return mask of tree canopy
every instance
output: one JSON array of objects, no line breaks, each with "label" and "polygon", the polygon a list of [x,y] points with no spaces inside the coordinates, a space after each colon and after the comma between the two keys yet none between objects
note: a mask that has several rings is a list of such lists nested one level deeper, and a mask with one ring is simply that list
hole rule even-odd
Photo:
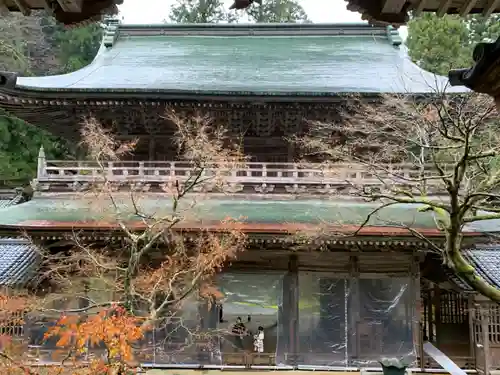
[{"label": "tree canopy", "polygon": [[476,15],[465,18],[451,15],[440,17],[430,13],[426,13],[421,16],[413,18],[408,24],[408,38],[406,42],[411,59],[424,69],[440,75],[447,75],[450,69],[467,67],[472,65],[472,52],[475,45],[480,42],[491,42],[500,36],[500,15],[496,15],[486,18]]},{"label": "tree canopy", "polygon": [[231,22],[235,22],[237,18],[234,13],[231,13],[225,10],[224,3],[222,0],[196,0],[198,1],[177,0],[175,4],[171,8],[169,16],[170,22],[179,23],[208,23]]},{"label": "tree canopy", "polygon": [[[70,29],[66,29],[45,14],[40,14],[33,17],[24,17],[17,15],[11,15],[0,19],[0,70],[19,72],[24,75],[41,75],[65,73],[79,69],[89,64],[95,56],[99,47],[102,36],[102,30],[99,24],[93,24],[85,27]],[[2,183],[10,185],[7,181],[11,179],[14,185],[31,180],[35,175],[39,148],[43,145],[48,158],[64,158],[70,155],[71,151],[66,141],[13,117],[1,110],[0,115],[0,136],[2,140],[0,144],[0,179]]]},{"label": "tree canopy", "polygon": [[300,5],[298,1],[292,0],[270,0],[263,2],[262,6],[257,6],[249,7],[247,11],[250,20],[255,22],[278,23],[287,23],[310,22],[304,8]]},{"label": "tree canopy", "polygon": [[260,22],[264,23],[271,22],[282,23],[309,22],[305,9],[295,0],[270,0],[266,1],[261,5],[254,3],[246,9],[241,11],[230,11],[226,9],[222,0],[177,0],[171,9],[169,16],[169,21],[176,23],[232,23],[247,19],[252,22]]}]

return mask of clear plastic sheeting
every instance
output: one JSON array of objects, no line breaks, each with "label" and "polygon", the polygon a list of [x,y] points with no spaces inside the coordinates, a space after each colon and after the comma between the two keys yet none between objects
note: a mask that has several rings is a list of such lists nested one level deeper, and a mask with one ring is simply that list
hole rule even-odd
[{"label": "clear plastic sheeting", "polygon": [[172,315],[167,314],[162,320],[156,323],[155,329],[146,332],[144,338],[141,342],[134,345],[135,352],[139,361],[144,364],[153,364],[186,366],[213,365],[218,366],[222,364],[221,360],[219,338],[217,323],[218,312],[216,304],[205,301],[198,301],[193,298],[183,302],[181,308]]},{"label": "clear plastic sheeting", "polygon": [[297,360],[299,365],[347,367],[349,363],[349,359],[352,331],[348,318],[351,289],[351,282],[347,279],[336,279],[312,272],[299,274],[299,354]]},{"label": "clear plastic sheeting", "polygon": [[[303,369],[379,367],[379,361],[384,358],[396,358],[411,361],[415,356],[414,339],[416,293],[413,287],[417,281],[407,277],[378,278],[362,275],[358,278],[345,277],[325,272],[273,272],[256,270],[251,272],[233,271],[218,275],[216,284],[223,297],[215,301],[198,300],[195,296],[183,302],[181,307],[170,314],[166,311],[163,319],[155,323],[154,329],[146,332],[144,339],[132,345],[138,362],[146,365],[183,368],[232,366],[247,367],[263,366],[270,367],[291,367]],[[44,340],[44,333],[56,322],[48,318],[43,321],[30,319],[25,327],[30,345],[37,348],[41,362],[57,360],[52,356],[57,352],[57,337]],[[82,356],[87,357],[107,354],[105,346],[89,348]]]},{"label": "clear plastic sheeting", "polygon": [[357,329],[358,343],[356,351],[352,357],[354,365],[361,367],[377,365],[380,358],[410,358],[414,356],[413,330],[415,318],[415,293],[411,291],[411,283],[409,278],[388,278],[384,279],[358,279],[359,313],[357,320]]},{"label": "clear plastic sheeting", "polygon": [[297,363],[298,367],[379,367],[378,361],[385,357],[408,358],[414,357],[413,330],[415,315],[414,307],[415,295],[411,291],[410,278],[359,279],[349,278],[335,278],[330,275],[316,272],[300,272],[299,277],[299,345]]},{"label": "clear plastic sheeting", "polygon": [[270,272],[263,274],[259,272],[252,273],[248,272],[230,272],[220,275],[217,284],[224,297],[220,302],[221,312],[219,322],[219,327],[221,346],[222,360],[225,365],[267,365],[274,366],[276,353],[279,346],[280,337],[283,333],[279,320],[283,290],[283,282],[284,274]]}]

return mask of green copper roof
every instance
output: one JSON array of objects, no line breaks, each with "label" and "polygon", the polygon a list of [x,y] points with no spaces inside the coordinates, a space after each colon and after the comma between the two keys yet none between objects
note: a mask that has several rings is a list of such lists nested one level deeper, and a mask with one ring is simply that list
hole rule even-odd
[{"label": "green copper roof", "polygon": [[[322,200],[313,199],[299,200],[249,200],[211,199],[199,202],[192,208],[188,210],[181,207],[183,214],[188,222],[197,222],[201,224],[217,223],[229,217],[235,219],[241,218],[242,222],[257,224],[315,224],[326,223],[335,225],[350,224],[360,224],[377,205],[359,202]],[[0,226],[45,225],[55,224],[62,225],[66,224],[70,226],[78,222],[97,222],[103,220],[110,221],[109,212],[117,213],[114,209],[105,210],[103,205],[99,205],[100,212],[96,212],[96,207],[90,209],[88,200],[79,200],[36,198],[23,204],[5,208],[0,210]],[[417,212],[416,206],[398,205],[382,209],[369,223],[373,226],[411,226],[417,228],[435,229],[435,223],[431,214]],[[150,197],[142,199],[137,203],[143,212],[155,213],[157,217],[171,213],[171,205],[167,199]],[[121,217],[131,219],[133,210],[130,200],[125,200],[120,205]]]},{"label": "green copper roof", "polygon": [[[184,218],[183,223],[197,226],[216,225],[229,218],[240,220],[244,223],[264,229],[266,225],[274,226],[299,224],[340,226],[344,225],[360,225],[373,210],[380,205],[374,203],[312,199],[288,200],[264,200],[218,199],[213,198],[198,202],[193,206],[190,198],[181,203],[179,211]],[[28,202],[0,209],[0,227],[20,227],[24,226],[37,227],[76,227],[80,224],[97,225],[104,223],[115,224],[117,211],[104,203],[95,204],[91,199],[48,198],[38,197]],[[427,212],[418,212],[418,205],[397,204],[380,210],[371,219],[367,225],[371,227],[380,227],[436,229],[435,221],[433,215]],[[154,214],[158,219],[172,213],[171,201],[163,197],[146,196],[136,202],[142,213]],[[488,220],[475,223],[465,228],[464,232],[500,232],[500,220]],[[122,200],[115,198],[118,203],[119,217],[126,220],[141,222],[133,215],[134,211],[129,197]]]},{"label": "green copper roof", "polygon": [[[5,80],[12,90],[125,92],[165,94],[182,93],[236,95],[258,95],[329,96],[341,93],[422,93],[434,92],[437,86],[442,89],[447,83],[447,78],[435,76],[422,70],[410,61],[396,30],[363,24],[267,24],[227,25],[169,25],[143,26],[109,25],[100,52],[90,65],[78,71],[63,75],[43,77],[19,77]],[[452,91],[466,91],[462,87]]]}]

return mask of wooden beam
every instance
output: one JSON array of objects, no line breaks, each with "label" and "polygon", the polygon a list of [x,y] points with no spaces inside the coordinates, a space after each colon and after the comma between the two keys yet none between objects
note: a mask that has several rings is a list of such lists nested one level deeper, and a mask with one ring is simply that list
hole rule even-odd
[{"label": "wooden beam", "polygon": [[476,4],[477,0],[470,0],[465,2],[459,12],[460,16],[464,17],[465,16],[469,14],[471,10],[474,6]]},{"label": "wooden beam", "polygon": [[440,17],[444,16],[447,12],[452,2],[452,0],[442,0],[438,9],[437,12],[436,11],[438,17]]},{"label": "wooden beam", "polygon": [[382,12],[384,14],[399,14],[402,10],[406,2],[406,0],[386,0],[383,7]]},{"label": "wooden beam", "polygon": [[23,0],[13,0],[20,12],[25,16],[29,16],[31,13],[31,9],[27,7]]},{"label": "wooden beam", "polygon": [[485,17],[489,17],[499,6],[500,4],[500,0],[489,0],[486,6],[483,11],[482,15]]},{"label": "wooden beam", "polygon": [[64,12],[73,13],[80,13],[82,10],[83,0],[57,0],[57,1],[61,7],[61,8]]}]

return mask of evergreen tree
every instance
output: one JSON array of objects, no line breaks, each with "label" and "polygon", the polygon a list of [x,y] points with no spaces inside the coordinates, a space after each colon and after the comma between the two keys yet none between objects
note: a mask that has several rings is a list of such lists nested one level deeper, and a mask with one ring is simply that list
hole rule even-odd
[{"label": "evergreen tree", "polygon": [[170,22],[177,23],[210,23],[235,22],[237,18],[235,14],[226,11],[224,7],[224,2],[221,0],[177,0],[175,4],[171,8],[169,16]]},{"label": "evergreen tree", "polygon": [[[0,19],[0,70],[17,72],[23,75],[42,75],[66,73],[77,70],[89,64],[95,56],[99,48],[102,37],[102,29],[98,23],[79,28],[67,29],[57,23],[50,17],[42,14],[31,17],[22,17],[14,15]],[[48,158],[63,159],[71,156],[72,150],[70,150],[66,141],[11,116],[0,109],[0,178],[0,184],[4,184],[9,180],[13,180],[11,184],[18,184],[22,181],[28,181],[35,177],[39,148],[43,145]]]},{"label": "evergreen tree", "polygon": [[267,0],[262,2],[262,6],[254,5],[247,9],[247,13],[251,21],[262,23],[289,23],[310,22],[304,8],[295,0]]},{"label": "evergreen tree", "polygon": [[495,15],[487,18],[475,15],[464,18],[457,16],[449,15],[441,17],[426,12],[421,16],[413,18],[408,25],[408,38],[406,42],[411,59],[424,69],[437,74],[447,75],[450,69],[467,67],[472,65],[472,52],[475,45],[480,42],[491,42],[500,36],[500,15]]}]

